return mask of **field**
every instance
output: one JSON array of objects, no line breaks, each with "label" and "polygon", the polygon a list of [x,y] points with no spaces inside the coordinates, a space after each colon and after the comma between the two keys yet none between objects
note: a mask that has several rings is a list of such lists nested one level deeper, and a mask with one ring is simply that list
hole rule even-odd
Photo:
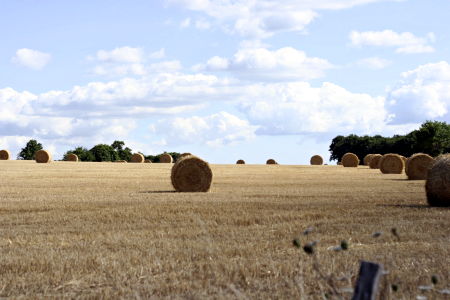
[{"label": "field", "polygon": [[[298,299],[323,299],[331,288],[312,266],[316,259],[322,273],[334,275],[333,285],[348,299],[352,294],[345,289],[353,286],[361,259],[382,263],[389,272],[383,279],[383,295],[395,299],[415,299],[418,294],[434,299],[450,299],[436,291],[450,288],[450,210],[446,208],[429,208],[426,204],[424,181],[407,181],[405,175],[384,175],[367,167],[345,168],[338,166],[230,165],[212,165],[214,175],[212,191],[208,193],[175,193],[170,183],[170,164],[79,163],[55,162],[49,164],[21,161],[0,161],[0,297],[23,298],[133,298]],[[299,238],[302,244],[318,239],[315,258],[292,245],[293,238]],[[431,275],[437,275],[439,279],[434,291],[422,291],[417,287],[431,284]],[[349,250],[336,252],[331,249],[343,240],[349,241]],[[314,230],[306,236],[301,232],[311,226]],[[390,290],[390,284],[396,284],[399,290],[395,293]],[[399,239],[391,234],[391,228],[396,228]],[[373,232],[382,232],[381,237],[372,237]]]}]

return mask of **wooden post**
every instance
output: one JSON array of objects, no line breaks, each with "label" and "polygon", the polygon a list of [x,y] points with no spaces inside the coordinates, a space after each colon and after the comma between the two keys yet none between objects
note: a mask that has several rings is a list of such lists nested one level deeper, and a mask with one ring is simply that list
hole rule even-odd
[{"label": "wooden post", "polygon": [[359,273],[354,292],[352,300],[375,300],[378,290],[379,280],[383,269],[382,265],[370,262],[361,261]]}]

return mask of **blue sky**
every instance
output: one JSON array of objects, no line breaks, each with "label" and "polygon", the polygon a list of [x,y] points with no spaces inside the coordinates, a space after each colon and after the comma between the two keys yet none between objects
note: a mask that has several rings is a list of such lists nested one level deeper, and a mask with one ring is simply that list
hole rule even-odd
[{"label": "blue sky", "polygon": [[0,1],[0,146],[16,154],[30,138],[37,139],[59,159],[65,151],[81,145],[89,148],[98,143],[112,143],[115,139],[124,140],[133,150],[155,155],[163,151],[192,152],[214,163],[232,163],[241,158],[250,163],[264,163],[268,157],[285,164],[307,164],[311,155],[320,154],[328,159],[328,147],[333,136],[353,133],[390,135],[406,133],[429,119],[450,122],[450,38],[448,14],[450,1],[388,0],[259,0],[54,1]]}]

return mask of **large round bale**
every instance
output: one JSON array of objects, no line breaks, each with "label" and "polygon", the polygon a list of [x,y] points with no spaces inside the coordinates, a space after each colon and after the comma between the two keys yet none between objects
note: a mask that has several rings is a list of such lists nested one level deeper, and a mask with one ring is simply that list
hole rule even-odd
[{"label": "large round bale", "polygon": [[369,167],[372,169],[379,169],[379,163],[382,157],[382,155],[380,154],[373,154],[371,159],[370,160]]},{"label": "large round bale", "polygon": [[144,163],[151,163],[153,162],[149,159],[145,159]]},{"label": "large round bale", "polygon": [[430,206],[450,207],[450,154],[439,156],[428,171],[425,188],[426,190],[427,200]]},{"label": "large round bale", "polygon": [[391,153],[389,153],[382,156],[379,163],[379,167],[380,171],[384,174],[400,174],[403,172],[404,168],[404,162],[400,155]]},{"label": "large round bale", "polygon": [[408,179],[413,180],[425,180],[427,177],[428,170],[434,162],[434,158],[427,154],[421,153],[416,153],[407,159],[405,167],[405,172],[408,177]]},{"label": "large round bale", "polygon": [[0,150],[0,160],[10,160],[11,156],[9,151],[7,150]]},{"label": "large round bale", "polygon": [[173,186],[177,192],[205,192],[209,191],[212,181],[213,175],[208,163],[200,158],[191,155],[180,159],[176,162],[172,168],[171,175],[171,181]]},{"label": "large round bale", "polygon": [[369,166],[370,164],[370,162],[374,154],[368,154],[364,157],[363,162],[365,166]]},{"label": "large round bale", "polygon": [[352,153],[348,153],[344,154],[341,160],[343,166],[346,167],[358,167],[359,163],[359,159],[358,156]]},{"label": "large round bale", "polygon": [[236,164],[245,164],[245,161],[241,159],[237,160]]},{"label": "large round bale", "polygon": [[319,155],[315,155],[311,157],[310,162],[311,165],[322,165],[323,163],[323,158]]},{"label": "large round bale", "polygon": [[73,162],[78,162],[79,159],[77,155],[73,153],[69,153],[66,157],[66,161]]},{"label": "large round bale", "polygon": [[[160,163],[172,163],[173,161],[173,159],[171,155],[167,153],[165,153],[160,156]],[[187,157],[189,156],[184,156]]]},{"label": "large round bale", "polygon": [[38,150],[35,154],[35,161],[38,163],[49,163],[52,161],[52,157],[50,153],[51,152],[49,152],[45,150]]},{"label": "large round bale", "polygon": [[182,153],[179,158],[181,158],[192,155],[191,153],[185,152],[187,153]]},{"label": "large round bale", "polygon": [[267,165],[274,165],[278,163],[273,159],[268,159],[266,162]]},{"label": "large round bale", "polygon": [[141,153],[134,153],[131,157],[130,162],[133,163],[144,163],[145,158],[144,157]]}]

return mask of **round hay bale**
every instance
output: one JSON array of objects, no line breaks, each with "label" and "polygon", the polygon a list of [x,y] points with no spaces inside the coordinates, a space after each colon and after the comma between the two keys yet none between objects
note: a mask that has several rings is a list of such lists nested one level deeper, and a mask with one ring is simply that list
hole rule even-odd
[{"label": "round hay bale", "polygon": [[344,154],[341,160],[343,166],[346,167],[358,167],[359,163],[359,159],[358,156],[352,153],[348,153]]},{"label": "round hay bale", "polygon": [[267,165],[274,165],[278,163],[273,159],[268,159],[266,162]]},{"label": "round hay bale", "polygon": [[369,167],[372,169],[379,169],[379,164],[380,160],[382,157],[382,155],[380,154],[373,154],[370,160]]},{"label": "round hay bale", "polygon": [[146,163],[152,163],[152,161],[148,159],[147,159],[143,162]]},{"label": "round hay bale", "polygon": [[177,192],[205,192],[209,191],[212,181],[213,175],[208,163],[200,158],[191,155],[180,159],[176,162],[172,168],[171,175],[171,181],[173,186]]},{"label": "round hay bale", "polygon": [[364,157],[363,162],[365,166],[369,166],[370,165],[370,161],[372,158],[374,154],[368,154]]},{"label": "round hay bale", "polygon": [[78,162],[78,160],[79,160],[77,155],[72,153],[69,153],[66,157],[66,161],[74,162]]},{"label": "round hay bale", "polygon": [[185,152],[187,153],[182,153],[179,158],[181,158],[192,155],[191,153]]},{"label": "round hay bale", "polygon": [[[167,153],[165,153],[160,156],[160,163],[172,163],[173,161],[173,159],[171,155]],[[184,156],[187,157],[189,156]]]},{"label": "round hay bale", "polygon": [[400,155],[391,153],[382,156],[380,160],[379,165],[380,171],[384,174],[400,174],[403,172],[404,168],[404,162]]},{"label": "round hay bale", "polygon": [[40,150],[35,153],[35,161],[38,163],[49,163],[52,161],[52,157],[50,153],[51,152],[49,152],[45,150]]},{"label": "round hay bale", "polygon": [[241,159],[237,160],[236,164],[245,164],[245,161]]},{"label": "round hay bale", "polygon": [[400,155],[400,156],[404,162],[406,168],[406,163],[408,158],[407,158],[404,156]]},{"label": "round hay bale", "polygon": [[7,150],[0,150],[0,160],[10,160],[11,156],[9,151]]},{"label": "round hay bale", "polygon": [[136,153],[132,155],[130,161],[132,163],[143,163],[145,159],[143,155],[140,153]]},{"label": "round hay bale", "polygon": [[114,163],[127,163],[127,161],[125,160],[116,160],[118,161],[114,161]]},{"label": "round hay bale", "polygon": [[315,155],[311,157],[310,162],[311,165],[322,165],[323,163],[323,158],[319,155]]},{"label": "round hay bale", "polygon": [[450,207],[450,154],[439,156],[428,171],[425,188],[426,188],[427,201],[430,206],[446,207]]},{"label": "round hay bale", "polygon": [[338,162],[337,165],[342,165],[342,162]]},{"label": "round hay bale", "polygon": [[408,179],[413,180],[425,180],[427,177],[428,170],[434,162],[435,160],[434,158],[427,154],[420,153],[416,153],[407,159],[405,167],[405,172],[408,177]]}]

